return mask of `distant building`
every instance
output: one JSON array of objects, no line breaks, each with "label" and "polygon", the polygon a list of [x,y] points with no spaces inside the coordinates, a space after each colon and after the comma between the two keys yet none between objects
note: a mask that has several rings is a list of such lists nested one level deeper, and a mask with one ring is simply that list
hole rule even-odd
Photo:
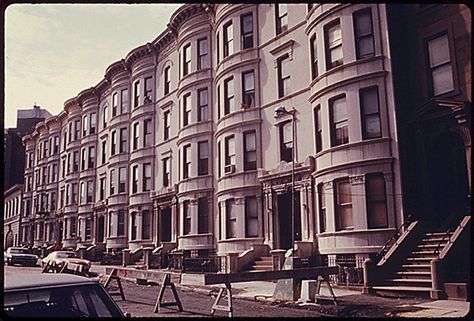
[{"label": "distant building", "polygon": [[17,128],[9,128],[4,130],[4,151],[5,155],[4,164],[4,191],[16,184],[23,184],[24,164],[25,160],[24,155],[24,146],[22,145],[21,138],[26,135],[30,134],[34,131],[36,124],[52,116],[47,110],[43,109],[39,106],[34,105],[32,109],[20,110],[17,111]]},{"label": "distant building", "polygon": [[20,222],[22,210],[22,194],[23,184],[18,184],[5,191],[4,196],[4,249],[12,246],[16,246],[20,245]]}]

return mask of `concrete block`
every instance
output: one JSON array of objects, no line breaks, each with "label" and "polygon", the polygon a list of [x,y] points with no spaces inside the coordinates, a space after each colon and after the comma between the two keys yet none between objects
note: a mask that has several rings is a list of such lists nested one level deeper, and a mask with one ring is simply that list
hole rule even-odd
[{"label": "concrete block", "polygon": [[301,297],[299,301],[304,303],[313,302],[315,301],[315,296],[317,289],[317,281],[315,280],[304,280],[302,281],[301,290]]}]

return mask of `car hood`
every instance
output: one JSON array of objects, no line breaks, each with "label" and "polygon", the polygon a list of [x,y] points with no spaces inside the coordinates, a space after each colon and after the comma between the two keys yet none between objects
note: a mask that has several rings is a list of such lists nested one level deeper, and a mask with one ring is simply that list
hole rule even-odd
[{"label": "car hood", "polygon": [[78,258],[61,258],[60,261],[64,261],[70,263],[78,264],[83,265],[89,265],[90,263],[90,261]]}]

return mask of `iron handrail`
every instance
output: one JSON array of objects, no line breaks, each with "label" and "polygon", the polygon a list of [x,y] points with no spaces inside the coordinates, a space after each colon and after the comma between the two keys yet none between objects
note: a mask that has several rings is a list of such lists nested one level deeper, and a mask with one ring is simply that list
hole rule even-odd
[{"label": "iron handrail", "polygon": [[[451,236],[453,236],[449,233],[451,233],[453,228],[451,227],[449,227],[446,231],[446,233],[442,239],[437,245],[437,246],[434,253],[439,259],[441,245],[446,239],[447,237],[448,239],[448,241],[446,245],[451,242]],[[465,217],[462,217],[454,229],[456,229],[461,223],[464,218]],[[452,223],[452,220],[451,221]]]},{"label": "iron handrail", "polygon": [[401,230],[411,223],[411,219],[412,215],[410,214],[409,214],[406,219],[400,226],[397,230],[385,244],[382,248],[376,255],[377,261],[379,261],[384,258],[385,258],[385,255],[388,251],[389,245],[401,235]]}]

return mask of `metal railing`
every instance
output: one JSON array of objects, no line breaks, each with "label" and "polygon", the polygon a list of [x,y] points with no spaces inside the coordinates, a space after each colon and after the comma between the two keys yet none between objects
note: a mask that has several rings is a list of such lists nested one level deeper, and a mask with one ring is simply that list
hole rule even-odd
[{"label": "metal railing", "polygon": [[411,214],[409,214],[403,223],[391,237],[385,244],[379,252],[377,253],[375,257],[377,262],[384,258],[386,254],[402,233],[402,229],[404,229],[412,222],[411,218],[412,218]]},{"label": "metal railing", "polygon": [[359,286],[364,284],[363,275],[363,257],[355,257],[355,255],[338,255],[335,257],[325,257],[322,263],[327,266],[338,266],[338,273],[333,275],[329,275],[329,280],[331,284],[340,285],[344,285],[348,286],[352,285]]},{"label": "metal railing", "polygon": [[223,271],[227,271],[227,261],[225,256],[221,256],[213,255],[205,257],[186,257],[181,253],[168,253],[168,268],[179,271],[184,272],[194,272],[207,273]]}]

